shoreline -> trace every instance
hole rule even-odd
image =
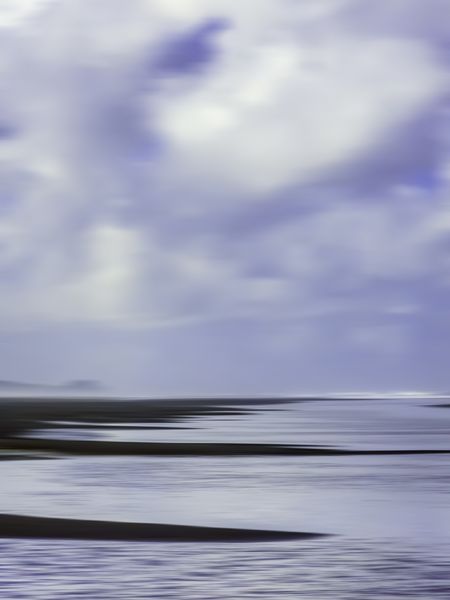
[[[55,453],[70,455],[109,456],[163,456],[176,457],[191,456],[195,457],[272,456],[299,456],[303,457],[312,456],[323,456],[327,457],[338,456],[386,456],[450,454],[450,449],[409,449],[361,450],[343,449],[331,447],[291,445],[238,443],[141,442],[76,440],[33,438],[9,437],[0,439],[0,451],[13,451]]]
[[[0,514],[0,538],[23,538],[88,540],[109,541],[185,542],[250,542],[273,541],[302,540],[312,539],[326,536],[330,534],[251,529],[212,527],[182,525],[104,521],[41,517]]]
[[[279,407],[299,401],[285,398],[243,399],[236,398],[222,399],[174,399],[160,400],[156,399],[144,400],[77,398],[43,398],[39,397],[17,398],[0,398],[0,438],[22,435],[34,430],[43,428],[59,427],[58,422],[77,423],[78,427],[106,426],[110,424],[133,425],[141,424],[147,428],[157,425],[172,427],[181,424],[186,425],[199,418],[217,416],[245,416],[274,405]]]

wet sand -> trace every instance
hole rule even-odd
[[[324,536],[325,534],[249,529],[223,528],[178,525],[100,521],[37,517],[0,514],[0,538],[27,538],[126,541],[181,542],[251,542],[311,539]]]
[[[55,459],[55,456],[51,456],[39,454],[33,454],[17,453],[13,454],[9,453],[4,453],[0,451],[0,461],[11,461],[30,460],[51,459]]]
[[[446,449],[356,450],[348,450],[331,447],[288,445],[265,444],[227,443],[170,443],[148,442],[123,442],[71,440],[32,438],[11,438],[0,439],[0,449],[31,452],[35,451],[57,453],[73,455],[110,456],[168,456],[172,457],[195,456],[216,457],[249,456],[382,456],[409,455],[449,454],[450,450]]]
[[[267,409],[268,405],[281,405],[305,400],[298,400],[290,398],[228,398],[123,400],[119,399],[97,398],[92,399],[80,398],[0,398],[0,438],[12,435],[22,435],[43,427],[61,427],[60,422],[76,422],[78,427],[92,428],[98,425],[119,424],[123,426],[141,424],[144,429],[156,424],[176,428],[177,424],[199,418],[213,416],[241,416],[253,413],[263,406]]]
[[[19,460],[18,456],[10,452],[22,452],[28,457],[47,458],[46,453],[67,455],[118,456],[166,456],[170,457],[197,456],[213,457],[252,456],[374,456],[449,454],[450,449],[372,449],[356,450],[330,446],[241,443],[144,442],[50,439],[29,437],[36,429],[69,428],[73,427],[99,430],[113,426],[122,428],[165,429],[177,429],[187,426],[179,424],[203,417],[218,416],[238,416],[252,414],[258,411],[282,410],[282,404],[313,401],[318,398],[227,398],[126,400],[101,398],[88,399],[84,398],[5,398],[0,400],[0,453],[0,460]]]

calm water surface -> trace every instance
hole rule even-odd
[[[61,599],[168,598],[199,599],[279,598],[336,599],[450,598],[450,454],[416,456],[276,457],[187,458],[125,457],[68,458],[38,461],[0,462],[0,513],[205,525],[270,528],[331,533],[335,536],[308,541],[243,544],[182,544],[15,540],[0,540],[0,598]],[[119,430],[113,427],[100,433],[78,429],[51,432],[60,437],[98,437],[102,439],[277,442],[327,445],[358,449],[450,449],[450,410],[430,407],[435,401],[415,398],[398,400],[328,401],[284,405],[241,417],[203,418],[187,423],[195,428],[179,430]]]

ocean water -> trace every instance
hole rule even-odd
[[[68,457],[53,460],[0,462],[0,512],[40,516],[256,528],[328,533],[331,537],[283,542],[245,543],[142,543],[0,539],[0,599],[129,599],[152,598],[212,599],[269,598],[341,599],[450,598],[450,453],[437,455],[261,457]],[[36,432],[41,436],[152,441],[227,441],[314,444],[350,449],[450,450],[450,409],[435,409],[436,399],[421,398],[384,399],[372,400],[330,400],[263,406],[245,415],[200,418],[179,424],[190,429],[158,430],[108,428],[88,431],[77,428]]]

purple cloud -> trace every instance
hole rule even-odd
[[[218,51],[215,45],[216,37],[230,26],[226,19],[213,18],[200,25],[196,26],[187,32],[177,36],[163,44],[156,57],[151,56],[151,73],[162,76],[168,76],[201,73],[216,58]]]
[[[450,152],[448,90],[449,72],[444,50],[450,38],[443,2],[384,0],[375,4],[342,0],[230,2],[162,2],[92,3],[84,0],[74,3],[55,2],[32,13],[24,8],[0,18],[4,58],[0,60],[0,324],[9,342],[0,351],[5,379],[65,372],[56,378],[110,378],[118,388],[154,386],[154,391],[180,391],[254,391],[373,386],[431,387],[445,384],[444,365],[436,356],[445,350],[447,326]],[[38,356],[43,340],[52,340],[46,357]]]

